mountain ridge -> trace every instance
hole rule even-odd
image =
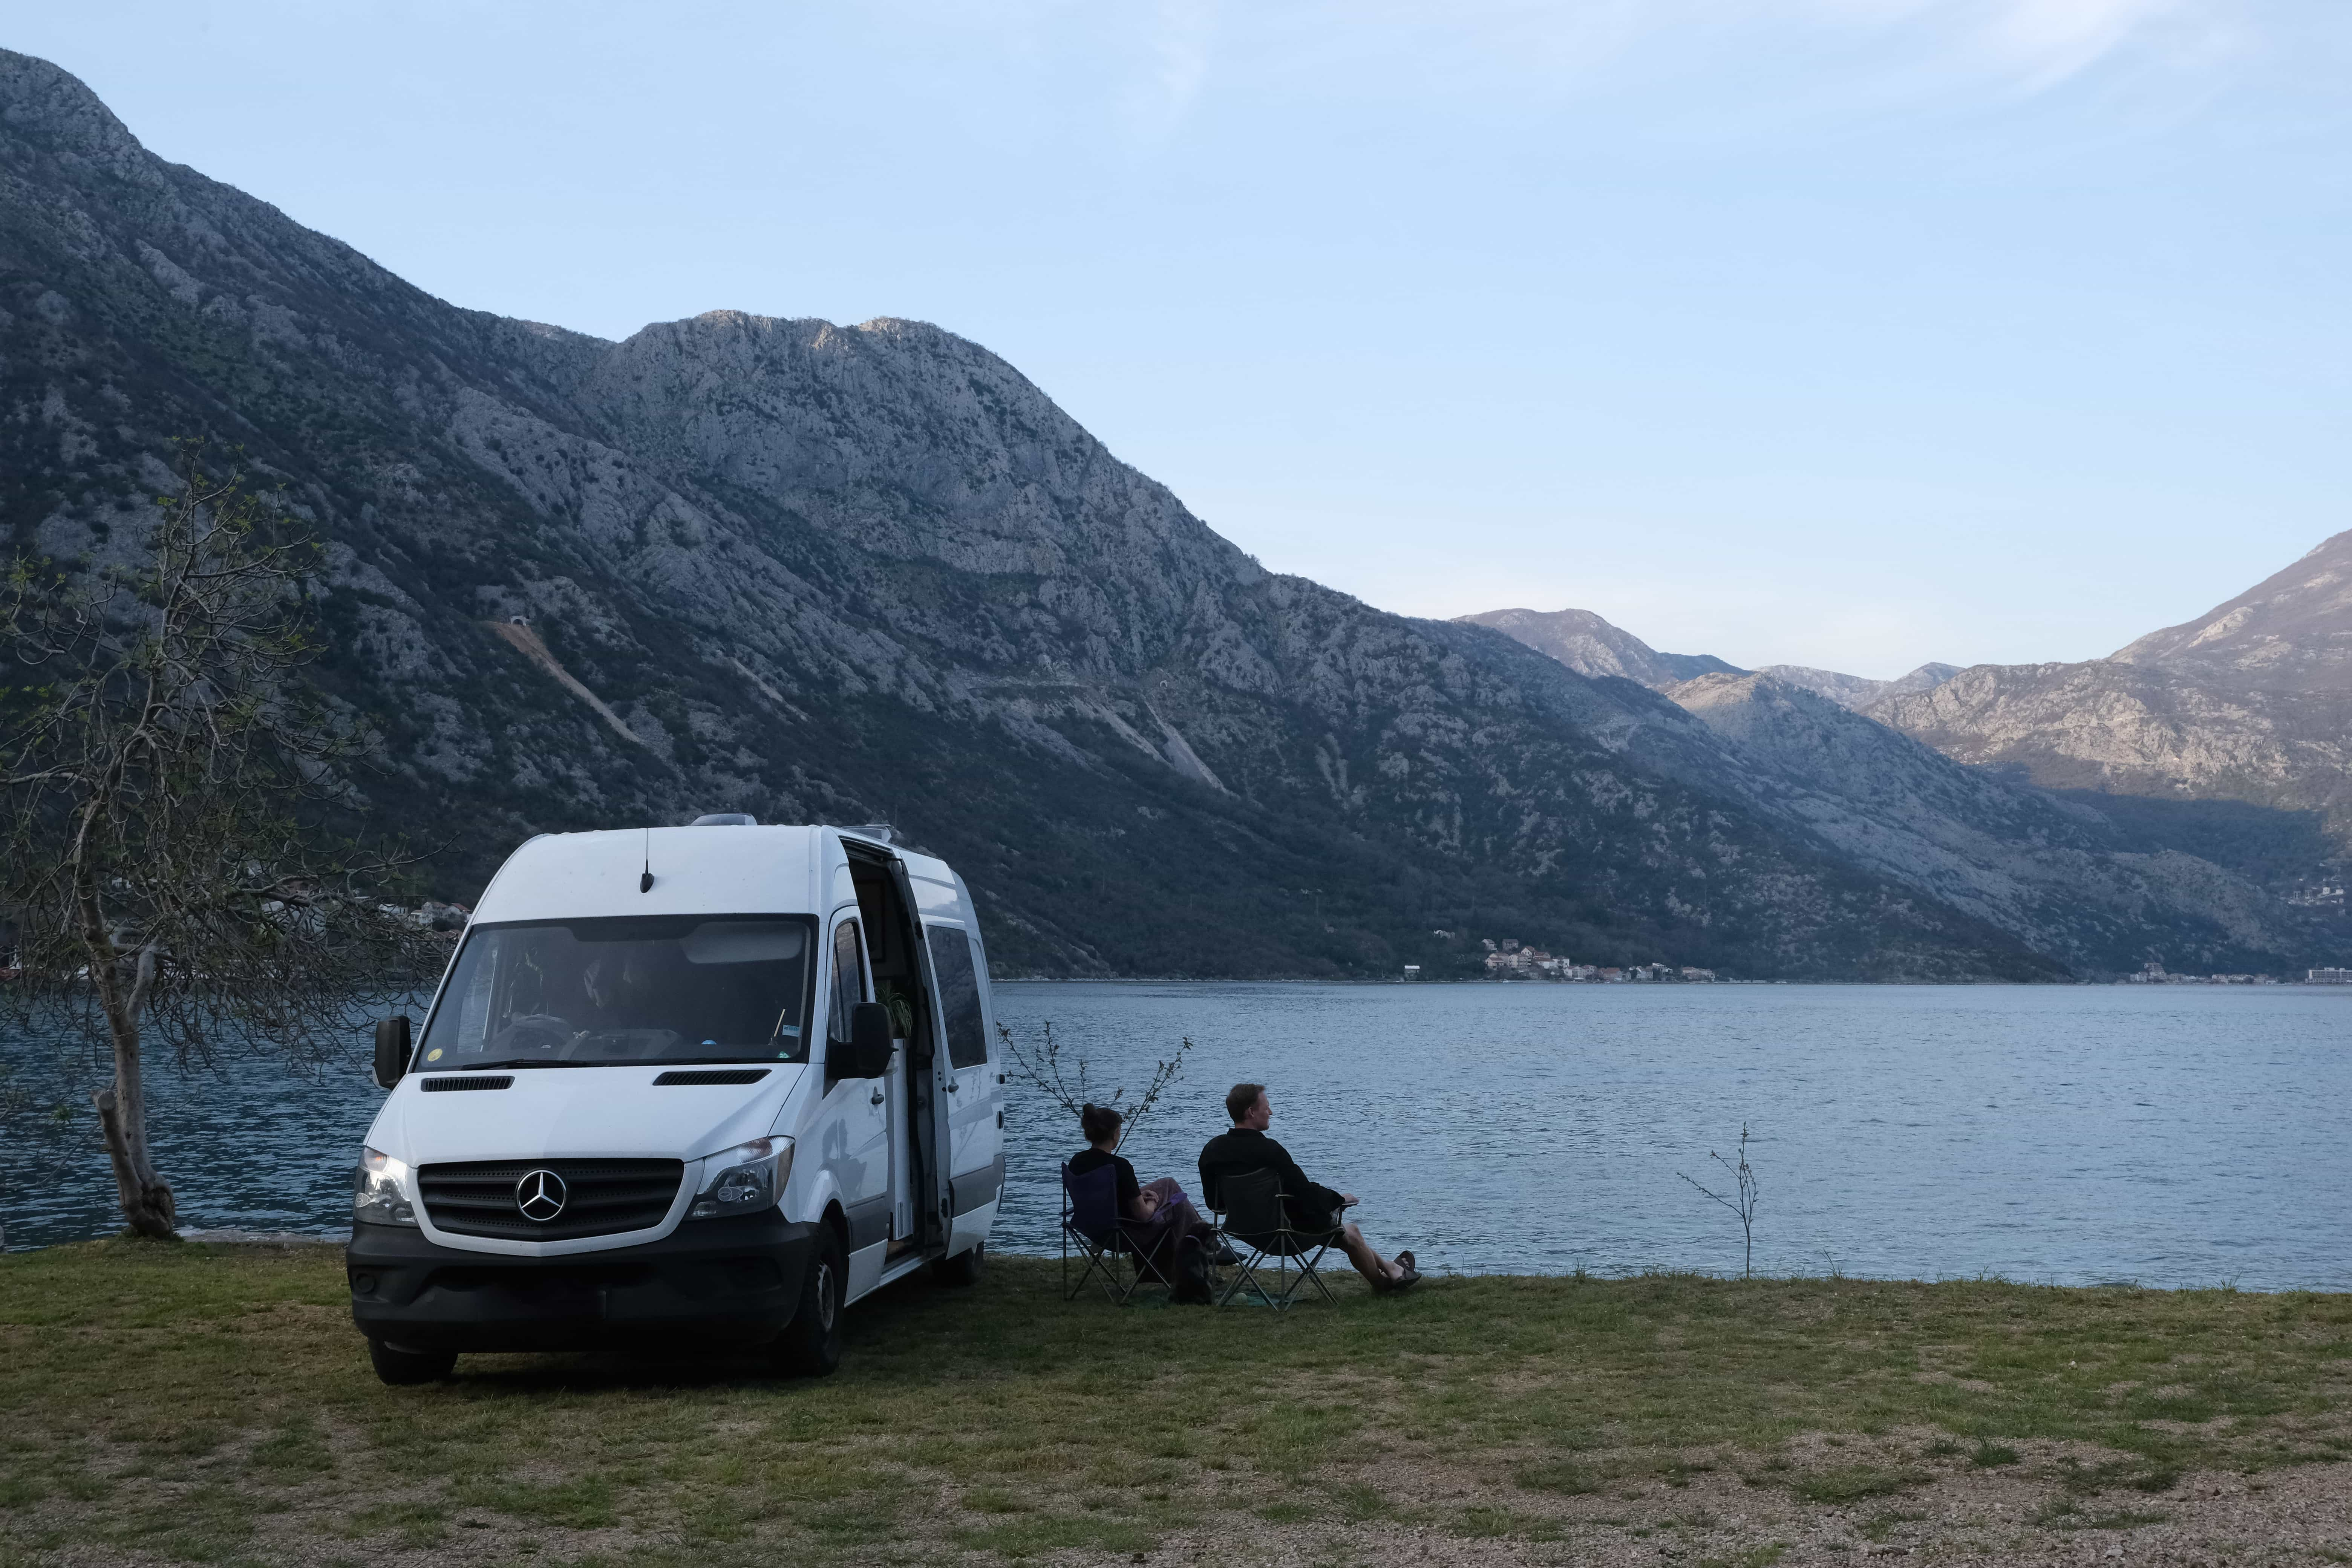
[[[2101,803],[2063,797],[1950,756],[1873,718],[1864,703],[1932,693],[1962,671],[1932,664],[1896,680],[1876,681],[1796,666],[1713,671],[1660,689],[1722,743],[1712,749],[1657,720],[1628,745],[1654,767],[1699,786],[1732,793],[1853,861],[1987,921],[2081,973],[2133,970],[2152,960],[2176,969],[2237,973],[2278,968],[2314,940],[2304,916],[2280,904],[2259,861],[2278,852],[2273,834],[2221,865],[2205,858],[2229,837],[2212,822],[2122,821]],[[1646,647],[1587,612],[1536,618],[1502,614],[1479,618],[1557,657],[1593,658],[1591,642],[1607,634]]]
[[[1859,710],[1886,698],[1933,689],[1959,672],[1959,667],[1931,661],[1896,678],[1882,680],[1799,666],[1779,664],[1760,667],[1758,671],[1788,684],[1801,687],[1849,709]]]
[[[2307,817],[2331,845],[2295,880],[2315,884],[2337,877],[2352,851],[2352,531],[2333,535],[2294,562],[2197,618],[2143,636],[2105,659],[1971,668],[1931,692],[1889,697],[1867,709],[1874,716],[1967,763],[2007,770],[2041,785],[2167,804],[2232,803],[2272,814],[2285,833]]]
[[[1611,963],[1650,957],[1750,973],[1852,978],[2057,978],[2063,971],[1999,928],[1846,863],[1804,835],[1635,755],[1675,713],[1645,689],[1587,679],[1494,632],[1385,615],[1317,584],[1266,573],[1082,428],[1003,360],[938,327],[886,318],[852,327],[722,310],[609,341],[448,306],[254,198],[148,154],[79,82],[30,57],[0,55],[0,510],[18,548],[94,565],[134,547],[173,437],[201,433],[229,445],[328,541],[320,687],[382,731],[381,771],[362,777],[373,818],[444,846],[435,891],[460,898],[528,832],[741,809],[772,820],[894,821],[956,863],[981,896],[1003,972],[1392,976],[1402,961],[1442,973],[1475,969],[1474,929],[1518,935]],[[504,632],[521,616],[545,658]]]
[[[1685,655],[1661,652],[1592,612],[1572,608],[1551,612],[1510,608],[1455,617],[1457,621],[1499,630],[1589,678],[1625,678],[1655,690],[1709,673],[1747,673],[1711,655]]]
[[[85,87],[47,63],[0,51],[0,509],[16,547],[91,566],[134,549],[174,436],[230,443],[328,542],[320,689],[382,731],[381,770],[360,778],[373,818],[446,846],[435,891],[462,898],[527,833],[744,809],[769,820],[894,821],[957,864],[980,896],[1001,972],[1366,977],[1475,972],[1476,934],[1516,935],[1602,963],[1653,959],[1790,979],[2063,979],[2071,963],[1934,890],[1931,878],[1859,858],[1789,802],[1797,785],[1654,689],[1611,673],[1592,679],[1488,626],[1390,616],[1311,581],[1265,572],[986,349],[933,325],[886,317],[852,326],[721,310],[609,341],[449,306],[252,197],[146,153]]]

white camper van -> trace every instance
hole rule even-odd
[[[842,1308],[919,1268],[966,1284],[977,1278],[1002,1186],[1002,1086],[981,936],[969,890],[942,861],[892,847],[888,829],[763,826],[730,815],[680,827],[540,836],[517,849],[483,895],[416,1038],[404,1017],[378,1026],[375,1075],[391,1092],[372,1125],[355,1177],[353,1237],[346,1258],[354,1320],[385,1383],[421,1383],[446,1375],[459,1352],[593,1348],[645,1341],[762,1346],[782,1370],[824,1373],[838,1363]]]

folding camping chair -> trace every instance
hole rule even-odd
[[[1337,1301],[1316,1268],[1338,1233],[1336,1226],[1315,1232],[1296,1231],[1289,1224],[1276,1172],[1263,1170],[1223,1177],[1219,1185],[1219,1228],[1224,1237],[1251,1251],[1237,1266],[1217,1304],[1227,1305],[1245,1288],[1263,1304],[1279,1309],[1292,1305],[1297,1292],[1310,1280],[1326,1302]],[[1277,1266],[1279,1289],[1269,1293],[1255,1271],[1270,1260]]]
[[[1103,1292],[1115,1304],[1125,1305],[1149,1279],[1174,1289],[1174,1283],[1151,1258],[1150,1239],[1139,1236],[1139,1226],[1118,1213],[1115,1167],[1108,1164],[1075,1177],[1066,1163],[1062,1168],[1063,1195],[1063,1279],[1066,1300],[1073,1300],[1097,1273]],[[1126,1254],[1133,1270],[1123,1288],[1116,1283],[1111,1260],[1116,1254]],[[1067,1272],[1073,1241],[1086,1263],[1074,1285]]]

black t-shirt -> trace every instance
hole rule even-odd
[[[1132,1219],[1139,1195],[1139,1185],[1132,1164],[1123,1157],[1089,1147],[1071,1158],[1067,1165],[1072,1176],[1082,1176],[1100,1168],[1107,1163],[1116,1167],[1117,1205],[1119,1216]]]

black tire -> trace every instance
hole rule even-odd
[[[791,1375],[824,1376],[837,1369],[842,1357],[842,1320],[845,1289],[845,1268],[839,1241],[828,1226],[820,1229],[818,1241],[807,1263],[799,1300],[793,1321],[774,1342],[771,1357],[778,1370]]]
[[[453,1351],[415,1351],[394,1346],[378,1338],[368,1339],[371,1362],[380,1381],[390,1386],[412,1386],[439,1382],[451,1374],[457,1354]]]
[[[933,1261],[931,1268],[934,1279],[944,1286],[970,1287],[977,1284],[982,1276],[985,1265],[985,1243],[982,1240],[964,1252]]]

